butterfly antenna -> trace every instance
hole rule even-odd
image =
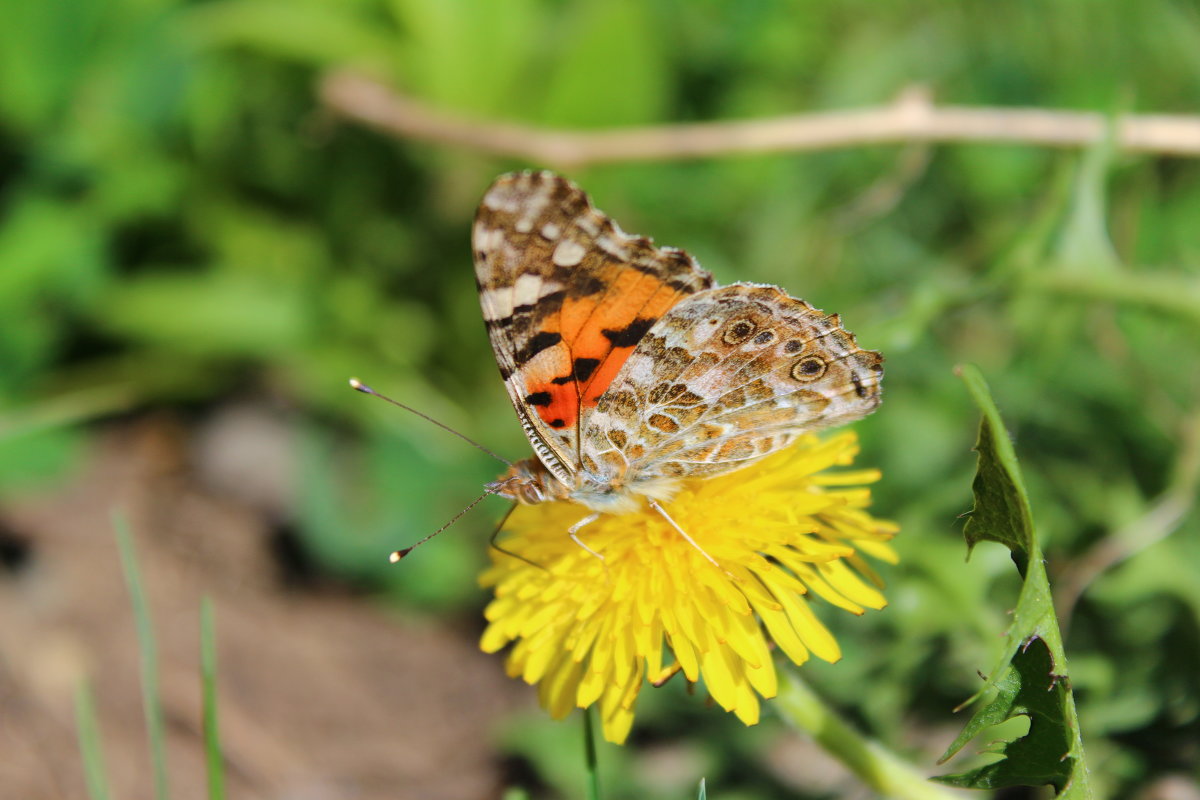
[[[512,462],[500,456],[481,444],[476,442],[460,432],[415,409],[378,392],[356,378],[350,378],[349,383],[352,388],[358,391],[381,399],[397,407],[407,411],[460,438],[471,445],[508,466],[512,466]],[[483,499],[482,496],[476,503]]]
[[[486,491],[456,514],[446,523],[436,530],[408,547],[394,551],[389,557],[390,563],[398,563],[416,548],[430,540],[443,531],[450,527],[468,512],[486,498],[497,493],[498,487]]]

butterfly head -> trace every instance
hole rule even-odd
[[[505,473],[486,487],[491,493],[528,505],[557,500],[567,499],[568,489],[536,458],[529,458],[514,463]]]

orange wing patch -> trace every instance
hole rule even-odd
[[[714,284],[711,276],[682,251],[655,247],[649,239],[626,235],[571,182],[545,171],[501,176],[487,192],[477,214],[473,235],[476,273],[484,317],[502,376],[531,444],[548,469],[560,478],[578,469],[578,428],[582,417],[595,405],[651,325],[681,300]]]
[[[653,275],[628,270],[617,273],[611,286],[602,296],[592,295],[564,300],[559,313],[547,319],[543,332],[561,335],[561,342],[536,363],[530,362],[524,370],[527,393],[524,399],[545,423],[556,430],[575,426],[582,411],[595,406],[649,328],[685,295]]]

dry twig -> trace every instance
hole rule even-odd
[[[477,121],[435,109],[369,78],[346,71],[326,75],[318,89],[324,104],[338,114],[400,138],[426,140],[566,168],[606,162],[677,159],[730,154],[834,149],[865,145],[923,142],[987,142],[1078,148],[1099,141],[1109,121],[1100,113],[1018,108],[935,106],[926,88],[908,88],[890,105],[866,109],[809,113],[757,120],[711,122],[585,132],[549,129],[492,121]],[[1116,123],[1116,143],[1123,150],[1187,157],[1200,156],[1200,116],[1134,114],[1120,117]]]

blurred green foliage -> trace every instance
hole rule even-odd
[[[478,606],[473,578],[501,503],[491,501],[422,553],[420,570],[387,570],[377,555],[429,532],[473,498],[497,465],[424,423],[349,392],[344,380],[354,374],[510,456],[528,452],[493,368],[474,295],[468,240],[472,208],[492,176],[523,165],[427,144],[395,142],[337,121],[316,102],[315,82],[326,68],[354,66],[448,111],[571,128],[761,116],[886,102],[912,82],[928,83],[942,102],[1132,112],[1194,112],[1200,92],[1200,13],[1192,3],[1152,0],[985,3],[624,0],[213,0],[1,0],[0,42],[0,497],[68,468],[92,420],[118,409],[172,406],[204,410],[231,399],[268,397],[294,408],[302,499],[296,522],[307,548],[332,572],[424,608]],[[1128,553],[1095,578],[1063,619],[1086,745],[1101,790],[1118,796],[1200,761],[1200,526],[1193,508],[1200,382],[1200,170],[1196,161],[1094,150],[1087,154],[1015,146],[945,145],[598,167],[573,175],[627,229],[691,250],[720,279],[774,282],[832,312],[887,359],[886,403],[860,426],[865,464],[883,467],[875,509],[902,522],[901,566],[888,570],[890,609],[858,620],[824,615],[847,651],[843,663],[808,667],[810,678],[877,737],[928,762],[944,742],[913,735],[948,726],[949,710],[977,688],[975,673],[995,663],[1015,582],[1000,548],[981,548],[967,564],[955,516],[969,508],[976,415],[951,366],[966,360],[981,365],[1016,438],[1053,583],[1076,576],[1111,541]],[[626,786],[636,796],[678,796],[703,773],[724,797],[769,797],[783,789],[762,765],[771,723],[749,733],[714,711],[681,714],[670,689],[643,698],[641,744],[676,743],[701,765],[676,787]],[[560,739],[535,752],[533,733],[512,748],[554,786],[568,779],[547,766]],[[1164,531],[1155,502],[1174,486],[1184,512]]]

